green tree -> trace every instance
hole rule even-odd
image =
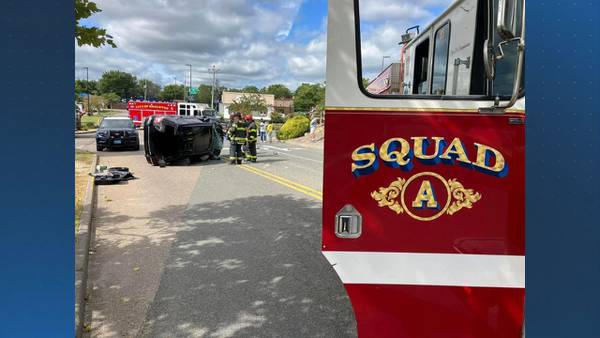
[[[106,108],[108,102],[107,101],[105,97],[97,95],[91,95],[89,101],[90,105],[88,108],[88,101],[87,99],[82,101],[83,107],[84,105],[84,110],[91,113],[94,112],[98,112]]]
[[[294,109],[297,111],[309,111],[314,108],[318,109],[322,109],[324,105],[325,93],[325,86],[320,84],[316,84],[302,83],[296,90],[294,96]]]
[[[98,88],[100,93],[114,93],[120,96],[121,98],[128,99],[133,96],[137,93],[137,84],[136,77],[128,73],[114,70],[110,70],[112,71],[104,72],[101,78],[98,82]]]
[[[145,92],[147,98],[158,98],[160,94],[161,90],[161,86],[148,79],[139,79],[136,84],[136,91],[135,95],[143,97]]]
[[[278,99],[290,98],[292,97],[292,93],[285,85],[281,84],[273,84],[269,86],[265,89],[265,93],[273,94],[277,100]]]
[[[88,89],[91,94],[97,94],[97,81],[92,80],[88,81],[84,80],[75,80],[75,93],[78,94],[84,93],[88,93]]]
[[[110,108],[114,102],[115,103],[116,103],[120,101],[120,96],[114,93],[106,93],[102,95],[102,96]]]
[[[283,123],[285,122],[285,118],[284,115],[276,111],[273,111],[271,115],[271,122],[276,123]]]
[[[369,86],[370,80],[367,78],[362,78],[363,87],[366,88],[367,88],[368,84]]]
[[[166,85],[163,89],[160,95],[160,99],[164,101],[183,100],[184,92],[187,88],[182,85],[172,84],[168,85]]]
[[[265,99],[259,94],[251,93],[253,94],[249,94],[243,95],[234,101],[229,107],[229,111],[242,113],[243,115],[247,114],[262,113],[266,113],[268,109]]]
[[[96,3],[86,0],[75,0],[75,35],[78,46],[89,45],[97,48],[105,45],[109,45],[116,49],[116,46],[111,35],[107,34],[106,29],[84,26],[80,24],[80,20],[90,17],[92,14],[101,12],[101,9],[97,7]]]
[[[260,91],[256,86],[250,85],[251,86],[247,86],[242,89],[242,92],[249,93],[259,93]]]
[[[201,85],[200,85],[198,89],[198,93],[194,96],[194,100],[195,102],[204,103],[210,104],[211,100],[211,93],[212,87],[209,85],[203,84]],[[218,88],[215,88],[215,98],[217,97],[218,93]]]

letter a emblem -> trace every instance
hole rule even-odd
[[[425,204],[428,209],[438,209],[439,205],[436,199],[434,191],[429,180],[423,180],[423,181],[414,201],[412,203],[413,208],[423,209]]]

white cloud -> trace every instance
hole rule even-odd
[[[292,88],[299,84],[296,73],[302,73],[301,80],[315,82],[324,80],[325,44],[322,31],[313,33],[316,38],[303,44],[294,41],[289,37],[303,0],[207,0],[203,1],[179,0],[97,0],[97,4],[103,10],[92,17],[95,23],[108,30],[118,44],[118,49],[105,48],[76,47],[76,67],[90,67],[90,78],[99,78],[103,71],[117,69],[130,72],[139,77],[146,77],[163,84],[172,83],[175,77],[179,82],[187,80],[189,68],[185,64],[193,64],[193,83],[208,82],[210,77],[206,69],[214,64],[220,69],[219,78],[222,85],[239,87],[249,85],[263,86],[276,82],[292,84]],[[303,65],[289,60],[305,57],[311,61]],[[81,73],[77,71],[75,76],[80,77]],[[324,28],[315,26],[316,31]]]
[[[242,87],[248,85],[264,86],[274,83],[283,83],[293,88],[303,82],[322,82],[325,76],[326,43],[325,20],[311,31],[304,27],[293,30],[303,0],[96,0],[98,6],[103,10],[92,17],[93,21],[113,35],[117,44],[117,49],[109,48],[76,47],[76,77],[82,78],[81,67],[89,67],[91,78],[99,78],[104,71],[115,69],[126,71],[162,84],[188,81],[188,63],[193,65],[193,84],[209,83],[210,77],[207,68],[214,64],[220,69],[218,76],[221,84],[232,87]],[[440,9],[446,7],[452,0],[360,0],[363,70],[365,76],[370,77],[378,73],[383,55],[393,56],[385,62],[399,60],[400,47],[397,43],[407,27],[416,24],[424,25],[432,19]]]
[[[399,62],[401,46],[398,44],[407,28],[417,25],[422,29],[454,1],[450,0],[423,0],[419,1],[397,0],[360,0],[361,38],[361,48],[363,77],[372,78],[380,73],[383,56],[391,56],[385,59],[385,65],[394,62]]]

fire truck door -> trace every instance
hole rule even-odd
[[[327,59],[322,230],[322,252],[342,281],[353,305],[359,337],[442,338],[518,338],[522,334],[525,285],[524,208],[524,125],[525,121],[524,100],[502,114],[482,114],[478,108],[493,105],[493,97],[464,97],[469,91],[468,81],[462,81],[463,76],[469,77],[473,68],[473,31],[477,0],[456,1],[424,34],[429,34],[429,97],[382,97],[368,93],[362,86],[358,0],[331,0],[329,4]],[[435,54],[436,34],[443,34],[451,40],[461,31],[472,40],[457,40],[456,45],[439,38],[438,51],[447,48],[448,53]],[[438,58],[447,60],[448,71],[443,81],[436,81],[434,64]],[[414,41],[426,41],[418,36]]]

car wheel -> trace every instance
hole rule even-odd
[[[96,149],[98,150],[96,151],[102,151],[103,149],[103,147],[98,145],[97,145]]]
[[[135,151],[139,151],[140,150],[140,146],[138,143],[137,145],[133,147],[134,152]]]

